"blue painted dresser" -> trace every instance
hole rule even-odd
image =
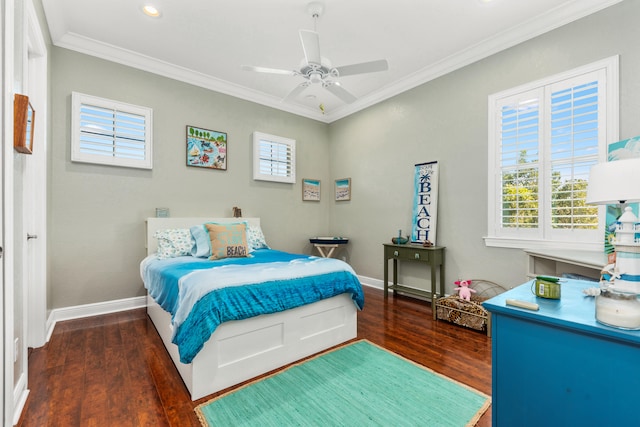
[[[561,284],[561,300],[553,300],[536,297],[531,291],[531,281],[486,301],[484,305],[492,314],[492,423],[496,427],[611,426],[640,426],[640,331],[627,331],[601,325],[595,321],[595,298],[583,296],[582,289],[599,285],[592,282],[569,280]],[[507,298],[538,303],[539,312],[506,305]]]

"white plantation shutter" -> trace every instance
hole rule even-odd
[[[617,127],[613,118],[617,116],[617,56],[585,67],[497,94],[489,97],[489,229],[488,246],[535,247],[536,240],[548,246],[548,242],[589,242],[596,245],[603,235],[603,211],[596,206],[586,205],[586,193],[590,168],[597,163],[605,160],[607,143],[617,140]],[[519,239],[523,241],[522,245],[513,242]]]
[[[73,111],[72,126],[73,131],[72,144],[72,161],[128,167],[152,169],[152,109],[118,102],[73,92],[72,97],[72,107]]]
[[[501,186],[500,186],[502,205],[500,224],[502,228],[537,228],[539,223],[538,182],[539,171],[540,111],[540,95],[538,91],[531,91],[517,96],[504,99],[499,105],[500,123],[500,152],[499,165],[501,172]]]
[[[290,183],[295,183],[295,140],[259,132],[254,132],[254,150],[253,154],[254,158],[254,180],[261,180]]]
[[[283,177],[290,177],[292,168],[291,160],[292,151],[290,145],[269,141],[261,140],[259,144],[260,174],[265,174],[270,176]]]
[[[600,119],[604,112],[604,105],[602,101],[602,95],[599,91],[601,78],[594,72],[569,81],[561,82],[550,87],[550,149],[549,158],[552,177],[562,177],[559,183],[552,181],[551,186],[550,226],[555,229],[598,229],[598,210],[593,206],[586,207],[586,183],[588,183],[590,168],[599,162],[599,133],[604,124]]]

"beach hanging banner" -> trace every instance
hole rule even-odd
[[[414,183],[415,189],[412,220],[412,230],[411,241],[415,243],[423,243],[427,241],[434,245],[436,244],[437,199],[438,193],[438,161],[416,164],[415,169]]]

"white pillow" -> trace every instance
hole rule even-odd
[[[153,237],[157,239],[158,243],[157,258],[162,259],[191,255],[191,251],[194,244],[193,238],[189,229],[166,229],[156,231]]]
[[[258,226],[249,225],[247,229],[247,242],[249,249],[249,253],[257,249],[270,249],[266,242],[264,235],[260,227]]]

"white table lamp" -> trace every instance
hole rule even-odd
[[[635,158],[601,163],[593,166],[590,172],[586,203],[602,205],[611,204],[622,204],[640,201],[640,158]],[[629,206],[626,206],[622,215],[618,218],[616,230],[616,243],[635,243],[635,229],[638,219],[634,214]]]
[[[598,204],[596,205],[627,203],[640,201],[640,158],[622,160],[600,163],[592,167],[590,173],[586,201],[587,204]]]

